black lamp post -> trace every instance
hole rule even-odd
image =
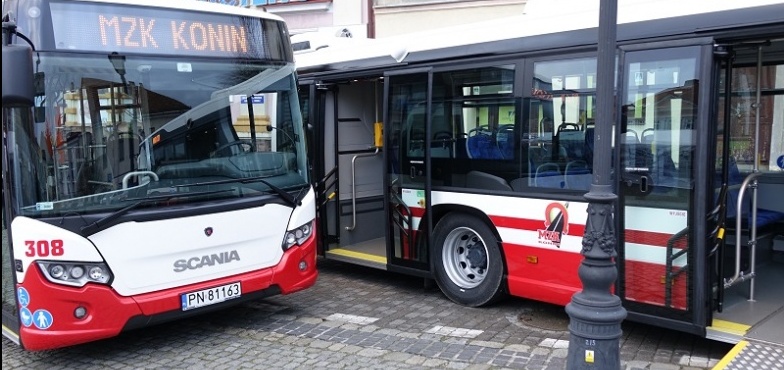
[[[613,192],[611,180],[611,143],[614,102],[614,84],[617,17],[617,0],[600,0],[597,71],[597,108],[594,147],[593,180],[590,190],[584,197],[589,201],[588,216],[582,244],[583,260],[577,272],[583,284],[583,290],[575,294],[565,309],[570,318],[570,339],[567,361],[567,369],[620,369],[620,356],[619,339],[622,333],[621,322],[626,318],[626,311],[622,306],[619,297],[612,294],[610,290],[617,277],[617,271],[614,259],[617,255],[614,216],[614,208],[617,197]]]

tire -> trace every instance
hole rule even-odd
[[[434,265],[435,280],[443,293],[451,300],[462,305],[473,307],[478,307],[492,303],[504,296],[505,292],[503,285],[504,278],[504,264],[497,239],[487,224],[476,218],[462,213],[452,213],[444,217],[434,228],[434,243],[432,256]]]

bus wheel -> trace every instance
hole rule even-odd
[[[465,214],[454,213],[444,217],[436,226],[434,230],[434,248],[433,252],[435,279],[443,293],[454,302],[471,307],[479,307],[493,302],[502,297],[503,263],[497,240],[491,230],[484,222]]]

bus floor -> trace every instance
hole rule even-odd
[[[781,369],[784,362],[784,304],[784,290],[781,286],[784,282],[784,252],[773,251],[771,255],[767,255],[757,265],[753,301],[749,301],[750,282],[746,281],[726,289],[724,309],[721,313],[714,313],[713,327],[709,329],[709,337],[711,331],[722,332],[712,339],[737,342],[736,346],[715,366],[713,370],[725,370],[756,369],[760,370]]]
[[[755,339],[784,344],[784,330],[780,330],[781,326],[772,326],[767,324],[771,320],[784,320],[784,290],[782,286],[784,282],[784,256],[782,252],[773,252],[778,255],[771,255],[761,261],[758,256],[754,286],[754,300],[750,302],[751,280],[744,281],[725,289],[724,296],[724,304],[722,312],[714,312],[713,327],[723,332],[723,339],[720,334],[716,339],[731,342],[736,342],[742,338],[759,337]],[[779,330],[770,330],[774,328],[779,328]]]
[[[350,245],[343,246],[331,245],[325,254],[325,258],[335,260],[351,263],[373,268],[386,270],[387,262],[386,253],[385,238],[381,237]]]

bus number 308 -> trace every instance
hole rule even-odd
[[[36,241],[30,240],[25,241],[26,248],[25,255],[28,257],[33,257],[37,256],[41,257],[56,256],[62,256],[64,253],[63,240],[57,239],[52,240],[40,240]]]

